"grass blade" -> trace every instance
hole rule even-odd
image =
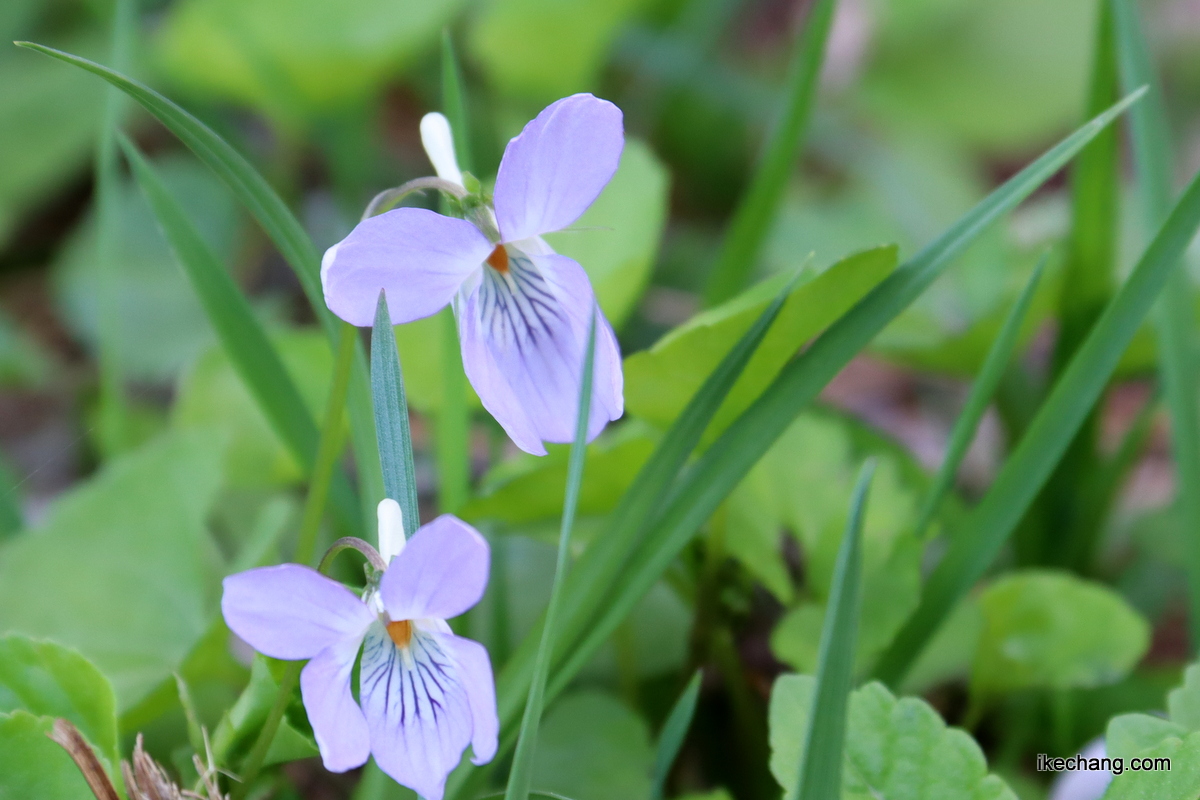
[[[386,496],[396,500],[401,506],[405,535],[411,537],[419,527],[419,509],[407,403],[395,335],[387,307],[386,294],[381,290],[371,340],[371,381],[378,446]]]
[[[651,791],[649,800],[661,800],[668,776],[682,746],[692,722],[696,709],[702,678],[702,671],[697,670],[672,708],[665,722],[658,741]]]
[[[746,286],[800,152],[804,134],[811,114],[837,0],[818,0],[812,5],[807,19],[797,36],[794,55],[785,86],[786,101],[779,121],[772,133],[747,190],[737,206],[712,271],[706,291],[706,305],[713,306],[731,298]]]
[[[296,387],[248,302],[217,256],[209,247],[155,171],[132,143],[122,136],[120,143],[134,175],[179,263],[187,276],[235,370],[292,456],[310,473],[314,468],[318,447],[318,430]],[[356,498],[346,475],[337,469],[332,486],[334,512],[340,528],[352,536],[361,530]]]
[[[7,463],[0,457],[0,541],[14,535],[24,527],[24,520],[20,502],[20,497],[17,490],[19,485]]]
[[[474,172],[472,153],[470,145],[470,129],[468,119],[465,86],[460,66],[449,30],[443,30],[441,57],[442,79],[442,109],[450,124],[454,142],[455,153],[460,169],[467,172]]]
[[[974,508],[961,528],[968,533],[955,539],[925,585],[920,604],[878,663],[876,673],[881,680],[896,685],[953,606],[984,574],[1064,452],[1108,382],[1124,350],[1164,287],[1200,224],[1200,179],[1198,175],[1071,361],[982,501]]]
[[[786,795],[789,800],[839,798],[849,695],[852,687],[861,591],[861,533],[867,496],[875,467],[874,460],[868,460],[861,469],[852,498],[850,515],[838,554],[818,652],[818,663],[812,710],[808,724],[796,788]]]
[[[936,277],[993,221],[1027,197],[1139,96],[1131,95],[1072,134],[993,192],[937,239],[877,286],[852,309],[816,339],[807,350],[788,365],[761,396],[713,444],[670,497],[666,508],[618,574],[610,577],[608,596],[592,607],[595,615],[582,624],[583,637],[551,686],[560,688],[582,667],[687,544],[695,533],[804,407],[814,400],[827,383],[879,332],[931,284]]]
[[[16,42],[21,46],[68,63],[99,76],[131,97],[169,129],[231,188],[235,195],[257,220],[296,273],[315,314],[335,349],[338,341],[338,322],[325,306],[319,277],[320,257],[302,226],[280,197],[240,153],[209,128],[177,104],[145,85],[104,66],[83,58],[35,43]],[[368,527],[375,525],[375,503],[384,495],[372,424],[372,412],[365,357],[359,347],[352,373],[348,409],[362,504],[362,518]]]
[[[1181,262],[1171,276],[1157,312],[1159,367],[1166,403],[1170,413],[1172,450],[1177,472],[1177,495],[1185,530],[1200,530],[1200,394],[1197,384],[1195,351],[1192,336],[1196,326],[1192,303],[1194,291]],[[1122,83],[1149,86],[1147,102],[1131,114],[1130,126],[1140,201],[1147,230],[1156,230],[1168,214],[1173,195],[1171,183],[1172,149],[1165,103],[1138,15],[1128,0],[1111,0],[1115,22]],[[1189,607],[1189,626],[1193,651],[1200,648],[1200,537],[1189,537],[1187,560]]]
[[[533,758],[536,751],[538,730],[543,709],[546,684],[553,652],[557,612],[566,576],[570,553],[570,539],[581,487],[586,453],[588,425],[592,398],[597,311],[593,310],[586,347],[581,379],[575,435],[570,454],[555,573],[530,689],[522,721],[505,796],[506,800],[528,800],[532,781]]]
[[[1048,256],[1043,256],[1034,270],[1023,291],[1007,316],[1000,332],[992,344],[960,414],[953,427],[947,452],[921,509],[915,530],[918,536],[923,535],[932,521],[943,499],[952,486],[961,462],[994,395],[1016,348],[1021,327],[1040,281]]]

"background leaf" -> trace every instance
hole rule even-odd
[[[934,709],[919,698],[896,698],[879,683],[871,683],[851,693],[841,797],[845,800],[873,800],[882,796],[892,800],[922,800],[940,796],[978,800],[1016,800],[1016,796],[997,775],[988,774],[986,761],[978,745],[963,730],[948,728]],[[772,690],[770,712],[771,771],[783,787],[794,782],[794,766],[801,758],[803,737],[810,712],[816,679],[805,675],[785,675],[777,679]]]
[[[35,640],[18,634],[10,634],[0,638],[0,713],[21,709],[38,716],[69,719],[110,762],[115,763],[118,755],[116,704],[112,686],[97,668],[75,651],[52,642]]]
[[[19,798],[37,798],[41,800],[96,800],[81,773],[65,750],[45,735],[53,726],[53,718],[36,716],[24,711],[16,711],[8,714],[0,713],[0,798],[15,800]]]
[[[175,671],[208,628],[215,610],[223,563],[203,523],[219,484],[222,437],[208,430],[170,433],[107,465],[97,476],[53,506],[43,526],[0,545],[0,628],[40,637],[47,637],[79,649],[113,682],[120,710],[129,708]]]
[[[986,588],[979,597],[985,623],[972,675],[972,687],[984,691],[1008,691],[1024,688],[1061,689],[1098,686],[1120,680],[1137,664],[1149,645],[1149,626],[1118,594],[1101,584],[1084,580],[1068,573],[1045,570],[1022,570],[1005,575]]]

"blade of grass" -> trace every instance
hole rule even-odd
[[[14,535],[24,527],[24,518],[21,509],[18,491],[19,483],[0,453],[0,541]]]
[[[1177,477],[1177,495],[1185,530],[1200,531],[1200,401],[1196,375],[1197,360],[1192,336],[1196,327],[1193,306],[1193,288],[1181,260],[1171,275],[1156,314],[1159,352],[1159,369],[1171,422],[1171,442]],[[1111,0],[1115,21],[1122,83],[1150,86],[1146,103],[1131,113],[1130,126],[1139,197],[1147,230],[1156,230],[1166,218],[1172,201],[1172,146],[1164,99],[1137,12],[1127,0]],[[1188,537],[1187,563],[1189,607],[1189,628],[1193,652],[1200,649],[1200,535]]]
[[[295,272],[333,348],[338,344],[338,322],[325,306],[320,281],[320,257],[300,223],[266,181],[241,154],[214,132],[177,104],[143,84],[90,60],[30,42],[16,42],[20,46],[68,63],[99,76],[131,97],[169,129],[221,179],[256,219]],[[350,386],[348,408],[357,473],[360,486],[361,513],[365,528],[373,528],[375,521],[375,505],[383,496],[383,487],[372,422],[372,410],[365,357],[360,347],[356,354]]]
[[[120,143],[134,175],[177,259],[198,297],[235,371],[263,411],[272,428],[306,472],[311,473],[317,461],[318,433],[316,426],[295,385],[244,295],[149,163],[128,139],[121,137]],[[361,530],[356,497],[346,475],[337,469],[332,485],[334,510],[339,527],[352,536]]]
[[[460,66],[449,30],[445,29],[442,36],[441,60],[442,78],[442,109],[450,124],[454,142],[455,153],[460,169],[467,172],[473,172],[474,166],[470,144],[470,130],[467,109],[465,86]]]
[[[983,576],[1100,396],[1128,344],[1164,287],[1200,224],[1200,174],[1193,181],[1121,289],[1116,294],[1056,384],[982,501],[974,508],[961,528],[966,534],[956,538],[925,584],[920,604],[876,666],[876,675],[886,683],[896,685],[957,601]]]
[[[1052,359],[1050,384],[1059,377],[1114,293],[1120,185],[1118,131],[1115,125],[1102,133],[1080,153],[1071,173],[1072,224],[1067,244],[1063,278],[1058,300],[1058,327]],[[1051,565],[1080,570],[1086,567],[1074,558],[1087,551],[1100,532],[1100,522],[1078,489],[1090,481],[1098,463],[1098,413],[1092,412],[1083,425],[1013,537],[1017,562],[1024,565]],[[1120,96],[1111,6],[1101,0],[1098,10],[1094,39],[1093,63],[1087,102],[1087,116],[1097,113]],[[1008,426],[1008,435],[1013,441],[1020,438],[1023,426]],[[1032,399],[1035,405],[1045,396],[1041,385],[1034,387]]]
[[[695,713],[703,674],[701,670],[697,670],[672,708],[663,726],[657,745],[650,800],[661,800],[670,771],[686,738]]]
[[[385,293],[381,290],[371,340],[371,383],[374,406],[376,431],[386,497],[394,499],[400,504],[405,535],[410,537],[419,527],[419,509],[407,403],[394,329],[391,323]]]
[[[820,641],[813,703],[804,740],[803,753],[794,790],[787,793],[788,800],[812,800],[841,797],[840,789],[849,694],[852,688],[861,591],[861,532],[868,492],[875,468],[874,460],[868,460],[861,469],[852,498],[850,517],[839,550]]]
[[[539,725],[543,709],[545,689],[553,653],[557,612],[566,578],[570,555],[570,540],[583,477],[592,395],[596,325],[596,315],[593,309],[586,346],[581,379],[575,435],[570,454],[555,572],[532,678],[504,800],[529,800],[532,779],[533,759],[536,751]]]
[[[708,282],[705,299],[708,306],[716,305],[734,296],[746,286],[800,152],[806,127],[810,118],[836,5],[836,0],[816,0],[798,34],[784,93],[785,100],[780,118],[771,135],[749,185],[735,210]]]
[[[576,673],[669,565],[700,527],[797,415],[864,346],[932,283],[957,255],[993,221],[1027,197],[1138,97],[1135,93],[1076,131],[989,195],[936,240],[895,271],[823,333],[801,355],[787,365],[762,395],[715,441],[669,497],[664,511],[620,571],[608,577],[609,595],[593,607],[594,615],[580,623],[581,638],[551,688],[560,687]]]
[[[749,331],[693,397],[614,512],[604,534],[585,551],[571,575],[581,577],[578,588],[569,586],[564,598],[562,647],[547,695],[553,698],[597,651],[709,516],[797,415],[850,359],[919,295],[987,226],[1027,197],[1141,95],[1135,92],[1077,130],[989,195],[936,240],[902,266],[815,340],[805,352],[786,367],[764,393],[719,437],[668,498],[667,490],[756,346]],[[502,732],[510,729],[530,681],[529,646],[539,628],[535,627],[497,678],[498,706]],[[461,769],[450,778],[449,797],[460,797],[478,771]],[[643,527],[654,511],[665,507],[643,537]],[[502,735],[501,748],[511,747],[513,739]]]
[[[952,430],[946,454],[922,506],[915,529],[918,536],[922,536],[930,525],[946,494],[953,485],[959,467],[975,435],[976,430],[994,395],[1017,346],[1021,327],[1040,281],[1048,256],[1043,256],[1035,268],[1028,282],[1007,316],[999,334],[993,342],[961,412]]]
[[[442,403],[436,414],[436,454],[439,476],[439,505],[443,513],[456,513],[468,499],[470,487],[470,411],[467,401],[467,383],[460,352],[457,329],[453,310],[448,308],[441,312]],[[469,171],[472,160],[468,143],[469,135],[463,81],[449,32],[445,30],[442,39],[442,107],[451,127],[457,159],[461,169]]]
[[[118,212],[118,182],[115,137],[121,114],[121,93],[110,87],[105,94],[102,123],[98,138],[94,173],[97,225],[96,249],[98,324],[98,348],[100,440],[105,455],[117,454],[127,446],[129,435],[128,420],[129,412],[122,373],[120,299],[117,248],[121,222]],[[128,66],[135,11],[131,0],[116,0],[113,7],[110,59],[124,70]]]

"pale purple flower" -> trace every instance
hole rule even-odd
[[[492,669],[486,649],[478,643],[452,634],[445,620],[463,613],[479,601],[487,584],[490,553],[486,542],[471,526],[448,514],[422,526],[406,544],[396,503],[387,499],[380,505],[381,549],[387,569],[361,599],[343,585],[303,565],[287,564],[250,570],[225,578],[222,611],[230,629],[261,653],[278,659],[310,659],[301,672],[301,694],[326,768],[337,773],[362,765],[372,754],[383,771],[427,800],[441,800],[447,775],[457,766],[467,745],[471,744],[474,764],[487,763],[497,750],[498,723]],[[358,703],[351,693],[352,670],[362,647]]]
[[[427,317],[452,302],[456,314],[465,371],[485,407],[524,451],[545,455],[544,442],[568,442],[573,439],[585,345],[593,311],[598,319],[589,440],[623,412],[621,359],[614,332],[598,308],[587,274],[578,263],[553,251],[540,236],[569,227],[591,205],[617,169],[623,147],[622,113],[615,105],[588,94],[576,94],[549,105],[507,145],[495,184],[494,207],[477,207],[473,222],[414,208],[400,208],[362,221],[344,240],[326,251],[321,268],[326,303],[337,316],[360,327],[372,325],[380,290],[385,292],[393,325]],[[428,115],[421,125],[426,149],[442,180],[461,186],[462,177],[455,162],[448,123],[439,115]]]

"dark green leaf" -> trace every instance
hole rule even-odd
[[[650,800],[660,800],[671,769],[688,733],[696,709],[703,673],[698,669],[672,708],[663,726],[657,746]]]
[[[390,320],[385,293],[380,291],[371,343],[371,381],[377,439],[386,496],[397,501],[401,505],[405,535],[410,536],[420,527],[415,473],[407,402],[393,327]]]

